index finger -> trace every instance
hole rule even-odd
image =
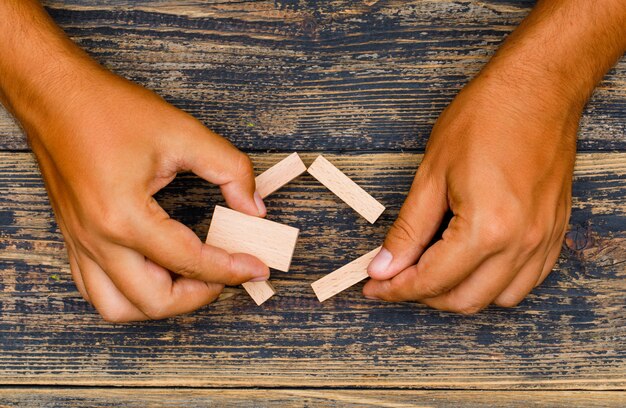
[[[456,216],[451,221],[442,238],[425,251],[416,265],[409,266],[391,279],[381,281],[371,280],[365,285],[363,292],[366,297],[383,299],[389,301],[398,301],[418,300],[437,296],[448,291],[460,283],[481,265],[491,254],[487,251],[482,251],[477,248],[476,241],[471,235],[465,221]]]

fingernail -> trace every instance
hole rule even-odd
[[[380,298],[370,295],[365,295],[365,298],[372,300],[380,300]]]
[[[266,214],[266,208],[262,198],[261,197],[259,193],[255,191],[254,196],[255,203],[258,211],[258,215],[262,216]]]
[[[256,277],[250,280],[250,282],[256,282],[267,281],[268,279],[268,277],[266,276],[258,276],[260,277]]]
[[[382,274],[386,272],[390,265],[393,259],[393,255],[386,249],[382,248],[379,252],[374,258],[369,265],[368,271],[374,274]]]

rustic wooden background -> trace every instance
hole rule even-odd
[[[152,89],[248,151],[260,172],[291,151],[301,151],[307,164],[321,151],[389,208],[373,227],[306,174],[267,200],[269,218],[296,226],[302,231],[290,273],[272,273],[279,294],[259,309],[240,288],[230,288],[219,302],[192,314],[162,321],[119,325],[105,323],[79,295],[71,281],[62,239],[52,215],[42,181],[21,131],[0,108],[0,405],[111,405],[126,400],[128,406],[248,403],[255,406],[312,405],[441,406],[542,405],[620,406],[626,397],[626,61],[622,60],[605,78],[586,109],[580,131],[571,225],[556,271],[515,310],[492,307],[479,315],[467,317],[439,312],[414,304],[389,304],[363,299],[357,286],[320,305],[308,284],[378,244],[402,203],[434,120],[459,89],[475,74],[534,4],[527,0],[324,1],[62,0],[44,2],[53,17],[77,43],[109,68]],[[181,175],[157,197],[168,211],[204,237],[213,205],[222,202],[217,189],[191,175]],[[186,391],[167,387],[194,387]]]

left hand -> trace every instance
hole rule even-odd
[[[476,313],[492,303],[506,307],[514,307],[549,274],[558,258],[570,214],[572,178],[576,144],[576,131],[581,109],[579,103],[568,104],[551,85],[517,81],[502,83],[502,73],[491,73],[487,70],[468,85],[442,114],[434,128],[423,159],[407,198],[387,236],[381,251],[369,266],[370,281],[364,287],[364,296],[389,301],[418,301],[438,309],[469,314]],[[448,210],[454,214],[440,241],[428,247]]]

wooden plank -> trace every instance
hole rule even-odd
[[[305,165],[298,154],[294,152],[258,176],[256,178],[256,189],[262,198],[265,198],[299,176],[307,170]]]
[[[487,0],[476,2],[461,0],[395,0],[381,1],[341,0],[292,2],[286,1],[108,0],[45,0],[53,18],[91,55],[112,70],[157,92],[175,105],[187,111],[244,150],[313,151],[323,148],[328,151],[424,149],[433,124],[445,107],[469,79],[478,72],[503,40],[519,23],[534,4],[534,0]],[[596,91],[583,116],[578,145],[583,150],[626,150],[626,62],[624,58]],[[0,149],[26,149],[27,145],[17,126],[0,113]]]
[[[444,407],[464,407],[469,408],[503,406],[511,408],[544,407],[569,408],[573,406],[589,408],[600,407],[623,407],[623,402],[626,398],[626,392],[552,391],[523,392],[507,391],[417,391],[395,390],[277,389],[252,390],[248,389],[161,389],[131,388],[114,389],[108,388],[89,388],[81,389],[57,387],[53,388],[0,388],[0,405],[37,407],[42,406],[68,407],[83,406],[99,407],[104,406],[146,407],[151,406],[179,407],[184,406],[254,406],[283,408],[295,406],[336,407],[361,407],[365,406],[397,408]]]
[[[228,288],[219,301],[194,313],[162,321],[117,325],[104,322],[78,294],[70,277],[64,247],[34,160],[27,153],[0,153],[0,384],[44,384],[102,386],[268,387],[277,388],[301,384],[311,387],[406,388],[470,389],[483,390],[525,389],[530,398],[538,390],[626,390],[626,202],[626,153],[581,153],[577,156],[571,224],[559,262],[550,277],[514,310],[491,307],[476,316],[462,316],[434,311],[416,304],[389,304],[363,299],[359,284],[320,305],[309,284],[381,243],[407,192],[422,155],[394,153],[327,155],[329,159],[366,190],[384,199],[389,208],[373,226],[346,206],[335,206],[336,197],[311,177],[300,177],[266,199],[270,220],[298,227],[301,232],[289,274],[275,273],[272,277],[282,296],[258,309],[241,288]],[[218,188],[191,174],[182,174],[155,197],[171,216],[191,227],[200,236],[206,236],[213,205],[224,203]],[[260,172],[278,161],[282,154],[254,154],[251,158]],[[301,158],[310,163],[318,154],[306,153]]]
[[[257,257],[269,267],[285,272],[289,269],[299,232],[297,228],[241,213],[222,206],[217,205],[214,210],[206,240],[208,244],[224,249],[230,253],[246,253]]]
[[[320,154],[306,171],[315,178],[371,223],[374,224],[385,209],[384,206]]]
[[[373,250],[336,270],[311,284],[312,288],[320,302],[322,302],[367,278],[368,276],[367,268],[369,264],[380,250],[380,246]]]

